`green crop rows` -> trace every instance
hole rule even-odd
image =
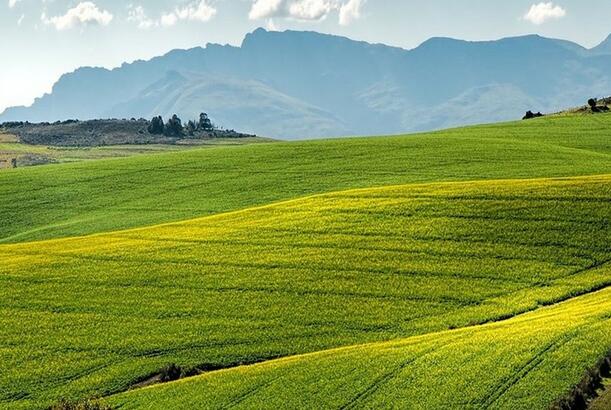
[[[236,405],[246,408],[328,408],[355,407],[544,409],[578,382],[586,369],[611,347],[611,223],[611,147],[608,134],[611,116],[552,117],[529,122],[465,128],[423,135],[224,147],[0,172],[0,344],[0,409],[44,408],[60,400],[98,397],[119,408],[219,408]],[[169,362],[191,370],[227,369],[189,379],[121,393],[156,375]]]
[[[611,289],[606,290],[496,324],[430,334],[395,341],[348,348],[289,358],[253,366],[215,372],[188,380],[140,390],[113,398],[109,401],[123,409],[208,408],[390,408],[447,409],[484,408],[509,409],[545,409],[558,397],[566,393],[566,387],[578,383],[583,370],[583,363],[593,362],[606,353],[611,337],[611,326],[608,322],[611,314]]]
[[[188,219],[313,194],[347,189],[420,182],[583,175],[611,173],[611,146],[609,142],[611,115],[546,118],[536,121],[465,128],[424,135],[268,144],[221,148],[51,166],[0,172],[0,241],[11,242],[80,235]]]

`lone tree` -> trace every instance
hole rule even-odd
[[[161,116],[155,116],[151,121],[148,127],[148,132],[151,134],[157,135],[165,133],[164,132],[164,124],[163,120]]]
[[[211,121],[206,113],[201,113],[200,116],[198,126],[199,129],[205,131],[212,131],[215,129],[214,128]]]
[[[183,128],[182,123],[179,117],[175,113],[168,121],[165,127],[165,135],[171,137],[180,137],[183,133]]]

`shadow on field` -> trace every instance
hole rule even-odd
[[[573,389],[566,397],[560,399],[551,406],[551,410],[586,410],[591,408],[590,404],[596,399],[604,388],[604,380],[611,377],[611,351],[608,351],[607,356],[602,359],[593,367],[587,370],[581,381]]]
[[[184,368],[174,363],[169,364],[156,373],[143,377],[130,386],[129,390],[132,390],[157,384],[170,382],[189,377],[198,376],[210,372],[257,364],[281,358],[283,356],[273,356],[269,357],[238,361],[225,364],[212,363],[208,363],[188,368]]]

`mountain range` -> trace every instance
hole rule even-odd
[[[218,125],[264,136],[287,139],[311,138],[332,136],[386,134],[436,129],[461,125],[517,119],[527,110],[545,111],[549,112],[584,103],[589,97],[611,94],[611,36],[595,48],[587,49],[575,43],[532,35],[491,41],[471,42],[446,38],[433,38],[411,50],[351,40],[347,38],[311,32],[257,30],[246,36],[240,47],[213,44],[187,50],[175,50],[147,61],[138,61],[113,69],[85,67],[64,75],[56,82],[51,92],[39,98],[29,107],[11,107],[0,115],[0,121],[51,121],[69,119],[117,118],[167,116],[176,113],[184,119],[195,118],[205,110]]]

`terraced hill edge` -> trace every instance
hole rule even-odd
[[[611,289],[607,288],[598,291],[496,323],[428,334],[393,341],[346,347],[285,358],[254,365],[218,371],[175,382],[138,389],[105,399],[109,403],[122,409],[204,408],[223,408],[228,405],[239,408],[311,407],[336,408],[384,408],[388,407],[461,409],[466,407],[508,409],[545,409],[578,382],[584,371],[611,347]]]
[[[427,184],[353,190],[178,223],[95,236],[0,246],[0,312],[6,371],[0,374],[0,402],[16,409],[43,407],[62,397],[79,398],[120,392],[171,362],[187,368],[207,363],[218,366],[418,335],[502,319],[610,284],[609,262],[611,234],[607,204],[611,198],[611,175],[592,177],[489,182]]]

